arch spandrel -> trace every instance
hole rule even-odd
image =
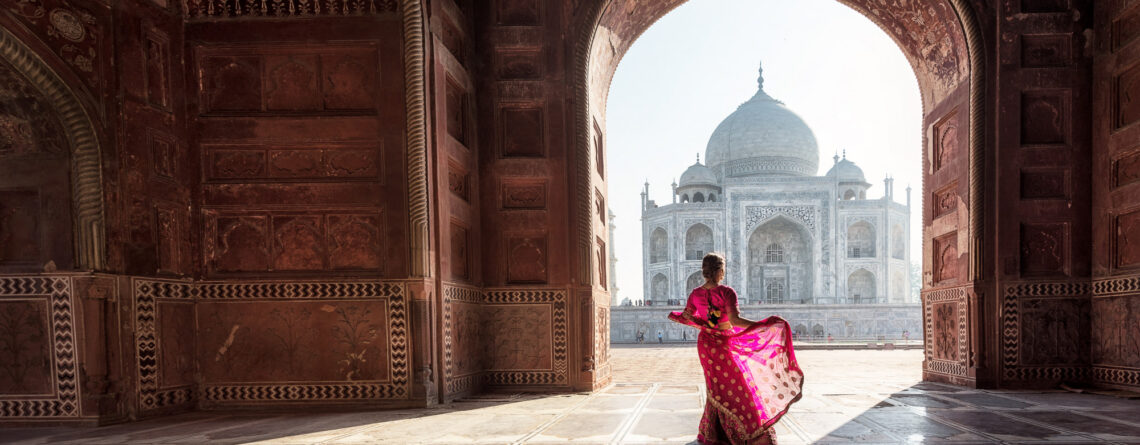
[[[32,50],[7,29],[0,27],[0,57],[39,91],[57,115],[69,147],[71,160],[70,165],[71,197],[72,201],[75,269],[104,270],[106,257],[103,194],[103,183],[101,167],[101,151],[95,126],[74,91]]]

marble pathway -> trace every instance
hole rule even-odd
[[[692,442],[704,399],[694,346],[616,346],[613,350],[615,384],[594,394],[535,395],[531,394],[486,394],[432,409],[360,412],[236,413],[199,412],[95,429],[45,428],[0,429],[0,442],[27,444],[56,443],[113,444],[254,443],[273,444],[432,443],[623,444]],[[1010,443],[1029,444],[1140,443],[1140,400],[1052,391],[980,391],[920,382],[921,351],[803,351],[798,354],[806,373],[805,397],[777,426],[780,444]]]

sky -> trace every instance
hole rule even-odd
[[[608,196],[615,219],[616,282],[619,298],[643,298],[640,193],[646,180],[650,185],[650,197],[660,205],[672,202],[670,184],[705,151],[709,136],[720,122],[756,92],[757,70],[762,62],[765,91],[801,116],[813,130],[820,148],[820,176],[833,165],[832,155],[846,151],[847,158],[862,168],[869,183],[868,199],[883,196],[883,179],[888,173],[895,178],[895,201],[904,202],[906,186],[912,185],[911,258],[921,259],[921,157],[922,105],[915,73],[894,41],[869,19],[834,0],[690,0],[656,22],[632,46],[618,66],[610,90],[607,109],[607,158],[610,171]]]

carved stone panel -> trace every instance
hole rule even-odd
[[[502,188],[502,207],[505,209],[546,209],[547,189],[545,182],[527,181],[504,181]]]
[[[1023,92],[1021,100],[1021,145],[1042,145],[1065,144],[1068,140],[1068,131],[1070,116],[1068,92],[1048,91],[1035,91],[1033,92]]]
[[[266,74],[266,109],[271,110],[286,110],[290,111],[318,109],[321,99],[318,84],[318,58],[314,56],[271,56],[264,59]]]
[[[953,279],[958,278],[958,259],[957,232],[953,232],[934,239],[933,277],[933,282],[938,283]]]
[[[540,4],[539,0],[502,0],[497,2],[497,22],[499,25],[518,26],[531,26],[540,24]]]
[[[146,33],[143,44],[146,72],[145,80],[147,101],[153,106],[165,110],[169,110],[171,105],[170,76],[170,66],[171,66],[169,37],[161,31],[156,29],[149,29]]]
[[[51,348],[50,312],[47,299],[32,299],[6,300],[0,299],[0,395],[36,395],[51,394],[53,390]]]
[[[380,216],[375,214],[355,214],[345,213],[328,215],[329,233],[328,248],[331,268],[337,270],[345,270],[362,269],[375,270],[382,269]]]
[[[547,241],[545,236],[518,236],[516,237],[508,237],[507,242],[508,246],[507,265],[507,282],[512,283],[545,283],[547,279]]]
[[[373,55],[366,53],[358,54],[327,54],[321,55],[321,61],[323,85],[323,104],[325,110],[367,110],[375,108],[375,83],[376,61]]]
[[[933,193],[932,199],[933,209],[933,217],[937,218],[947,214],[953,213],[956,209],[958,204],[958,185],[956,181]]]
[[[1085,299],[1033,299],[1023,298],[1019,300],[1020,342],[1020,365],[1030,366],[1082,364],[1088,362],[1089,352],[1086,346],[1089,340],[1090,330],[1088,319],[1090,311],[1089,301]]]
[[[1140,181],[1140,150],[1135,150],[1132,152],[1124,155],[1113,162],[1112,172],[1113,180],[1113,187],[1120,187]]]
[[[955,362],[959,361],[959,306],[960,302],[945,302],[932,304],[933,324],[932,340],[933,346],[933,358],[940,360]]]
[[[1070,187],[1068,169],[1023,169],[1020,174],[1020,194],[1022,199],[1068,199]]]
[[[273,269],[281,271],[308,271],[324,269],[327,256],[324,247],[326,237],[324,225],[321,216],[274,216],[273,221]]]
[[[596,263],[599,285],[603,288],[608,288],[607,281],[607,272],[609,264],[606,254],[606,244],[599,236],[596,240],[597,247],[596,250]]]
[[[446,125],[447,133],[460,143],[466,146],[468,142],[468,108],[469,99],[468,94],[464,88],[459,85],[460,84],[449,77],[447,79],[445,93],[445,107]]]
[[[1067,275],[1067,268],[1069,232],[1067,223],[1022,223],[1021,228],[1020,253],[1021,276],[1048,276]]]
[[[501,80],[529,80],[540,79],[543,74],[543,63],[540,50],[511,50],[498,52],[497,75]]]
[[[500,123],[501,152],[503,157],[545,157],[544,122],[542,108],[505,108],[501,110]]]
[[[257,111],[262,109],[262,71],[260,57],[222,57],[207,57],[202,63],[202,80],[204,87],[203,108],[207,111]]]
[[[1115,111],[1116,117],[1115,121],[1117,129],[1127,126],[1140,120],[1140,64],[1135,64],[1130,68],[1119,74],[1115,80],[1115,94],[1113,99],[1115,107]]]
[[[157,319],[156,323],[159,344],[157,348],[159,362],[159,389],[191,385],[195,383],[195,351],[196,330],[194,314],[194,306],[190,302],[180,303],[161,301],[156,304]]]
[[[468,232],[467,228],[454,222],[450,225],[451,269],[452,278],[465,280],[470,278],[470,258]]]
[[[1115,263],[1116,267],[1125,268],[1140,266],[1140,209],[1135,209],[1116,216],[1116,220],[1114,225],[1115,231],[1113,235],[1115,251]]]
[[[1021,36],[1021,65],[1025,68],[1055,68],[1068,66],[1072,59],[1072,42],[1069,34],[1045,34],[1043,35],[1027,35]]]
[[[470,202],[470,188],[471,180],[467,171],[458,163],[453,161],[448,163],[448,188],[450,192],[461,199],[466,202]]]
[[[178,274],[190,274],[187,264],[188,250],[184,247],[189,244],[189,212],[187,207],[168,203],[156,205],[155,211],[157,238],[157,248],[158,268],[159,272]]]
[[[147,129],[147,144],[150,148],[151,159],[154,175],[159,178],[169,180],[174,180],[178,177],[179,165],[178,158],[177,142],[173,136],[161,131],[153,129]]]
[[[214,269],[223,272],[261,271],[268,270],[270,263],[268,220],[266,216],[248,216],[216,217],[216,228]]]
[[[1130,43],[1140,36],[1140,8],[1133,7],[1114,20],[1111,25],[1111,29],[1112,45],[1114,49],[1118,49]]]
[[[959,138],[957,110],[951,112],[940,120],[934,127],[932,158],[932,167],[935,172],[940,170],[952,160],[958,150],[959,142]]]
[[[197,305],[201,346],[199,360],[204,381],[219,383],[286,382],[308,381],[333,382],[390,381],[388,341],[389,332],[387,300],[341,301],[283,301],[201,302]]]
[[[553,347],[551,327],[554,323],[551,304],[485,304],[483,308],[484,312],[484,321],[482,333],[483,345],[489,371],[528,371],[549,370],[553,368]]]
[[[1140,368],[1140,298],[1133,296],[1115,296],[1104,298],[1096,298],[1092,300],[1092,312],[1091,319],[1096,322],[1092,329],[1092,364],[1122,367]]]

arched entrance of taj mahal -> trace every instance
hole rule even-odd
[[[0,395],[0,419],[102,422],[212,408],[306,406],[427,406],[491,389],[555,391],[594,390],[610,383],[607,217],[606,100],[610,77],[636,37],[683,1],[385,0],[315,2],[235,0],[82,2],[0,0],[0,71],[10,93],[0,100],[0,171],[20,171],[0,179],[0,310],[18,338],[20,360],[0,360],[0,368],[12,375]],[[1069,380],[1130,388],[1140,387],[1140,321],[1140,123],[1140,7],[1075,0],[901,1],[842,0],[892,36],[913,67],[923,98],[923,245],[924,379],[985,388],[1042,387]]]

